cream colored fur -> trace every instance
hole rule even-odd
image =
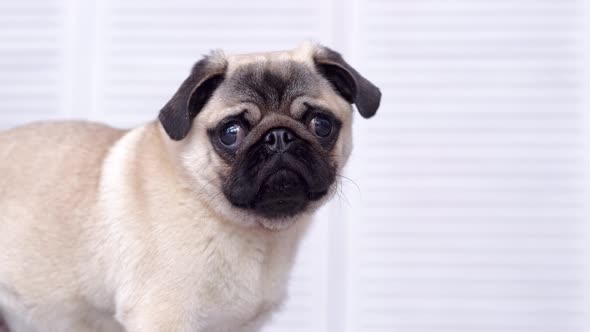
[[[298,244],[309,223],[310,214],[321,202],[293,220],[286,220],[275,231],[259,226],[254,217],[232,206],[222,196],[216,173],[227,167],[207,142],[206,128],[241,105],[226,105],[214,96],[195,122],[188,137],[178,142],[169,139],[158,121],[129,131],[118,130],[95,124],[70,122],[34,124],[0,133],[0,312],[13,332],[255,332],[284,299],[286,286]],[[341,168],[351,152],[351,107],[326,86],[318,103],[324,103],[336,111],[343,124],[340,137],[334,149],[334,162]],[[307,45],[295,51],[228,58],[230,70],[241,62],[290,58],[309,63],[313,48]],[[293,103],[293,113],[300,112],[302,100]]]
[[[7,321],[17,331],[123,331],[122,326],[128,331],[253,331],[285,297],[285,284],[298,241],[307,225],[306,219],[299,221],[289,229],[278,232],[239,225],[219,218],[206,206],[211,202],[200,197],[183,182],[184,176],[165,147],[165,135],[156,122],[125,133],[101,126],[81,123],[54,123],[33,125],[0,134],[1,178],[0,249],[0,306]],[[84,174],[70,174],[73,169]],[[68,156],[57,160],[55,155]],[[40,188],[32,193],[29,188]]]

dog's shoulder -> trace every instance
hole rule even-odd
[[[43,122],[35,123],[0,132],[0,181],[1,187],[0,192],[10,192],[11,197],[29,196],[36,194],[40,197],[49,197],[49,191],[53,193],[50,197],[58,197],[57,192],[74,194],[81,186],[95,183],[99,176],[101,163],[112,145],[124,135],[125,131],[94,123],[93,122]]]
[[[111,144],[122,136],[126,131],[121,129],[117,129],[103,124],[83,121],[48,121],[46,122],[37,122],[6,130],[0,132],[0,151],[3,152],[9,147],[16,147],[20,146],[25,148],[32,144],[37,146],[42,143],[44,146],[51,145],[54,147],[69,147],[92,146],[97,147],[107,144]]]
[[[0,160],[5,161],[0,163],[0,167],[8,167],[12,164],[21,167],[34,164],[48,166],[48,162],[57,162],[64,167],[71,166],[66,164],[85,160],[94,162],[94,158],[103,156],[113,143],[124,135],[125,131],[97,123],[69,121],[71,122],[40,122],[22,126],[0,132]]]

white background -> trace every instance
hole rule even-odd
[[[290,285],[291,299],[266,331],[482,332],[568,332],[589,331],[588,316],[588,162],[587,81],[584,72],[587,54],[586,3],[581,0],[325,0],[284,1],[94,0],[1,0],[0,5],[0,128],[43,119],[83,118],[128,127],[154,119],[199,57],[215,47],[234,53],[292,48],[309,37],[341,51],[352,65],[381,88],[385,97],[376,118],[367,121],[355,115],[355,150],[338,198],[322,211],[304,245]]]

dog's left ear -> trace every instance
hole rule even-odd
[[[189,76],[182,84],[170,101],[160,110],[159,119],[163,127],[171,139],[176,140],[181,140],[187,136],[192,125],[192,121],[198,113],[206,104],[214,92],[224,79],[227,64],[220,54],[212,54],[197,62],[193,67]]]
[[[316,67],[320,74],[326,78],[340,95],[351,104],[355,104],[361,115],[365,118],[369,118],[374,115],[379,107],[381,96],[380,90],[373,84],[361,75],[345,61],[339,53],[327,47],[320,46],[315,49],[313,57]]]

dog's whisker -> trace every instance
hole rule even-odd
[[[357,192],[359,195],[362,194],[360,187],[355,181],[348,177],[341,174],[336,174],[336,176],[342,180],[345,180],[352,184],[353,184],[357,191]]]

